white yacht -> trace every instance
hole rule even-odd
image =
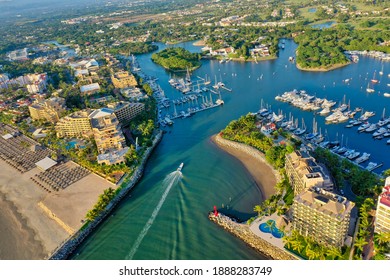
[[[368,153],[363,153],[362,155],[355,160],[355,163],[359,164],[369,159],[370,158],[370,154]]]

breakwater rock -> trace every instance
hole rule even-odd
[[[242,240],[249,246],[260,252],[262,254],[272,259],[279,260],[297,260],[297,258],[291,254],[286,251],[275,246],[263,239],[259,237],[252,232],[247,224],[241,224],[234,221],[230,218],[220,213],[216,217],[212,211],[209,215],[209,219],[229,232]]]
[[[144,169],[148,159],[154,149],[161,140],[163,135],[162,131],[159,131],[155,137],[152,146],[147,149],[144,154],[142,161],[131,176],[126,184],[115,197],[107,206],[105,210],[96,219],[67,239],[64,243],[59,246],[49,258],[49,259],[54,260],[63,260],[68,258],[77,248],[83,241],[87,237],[91,234],[94,230],[111,212],[115,207],[129,192],[137,183],[141,178],[143,174]]]

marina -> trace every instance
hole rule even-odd
[[[303,117],[307,132],[297,137],[312,139],[306,143],[332,148],[337,145],[362,153],[354,161],[365,154],[370,154],[369,159],[359,163],[364,168],[368,168],[379,174],[390,167],[388,138],[377,140],[368,132],[357,133],[358,127],[366,122],[376,123],[380,121],[383,108],[390,114],[388,100],[382,94],[388,91],[390,63],[383,61],[383,75],[377,75],[382,67],[382,61],[368,56],[359,55],[359,62],[328,72],[315,72],[301,71],[292,63],[288,63],[289,57],[295,57],[296,45],[290,40],[286,40],[284,50],[280,50],[279,58],[271,61],[264,61],[257,63],[241,63],[232,61],[228,63],[210,60],[204,60],[201,67],[192,73],[194,83],[196,77],[207,78],[211,81],[207,87],[214,90],[215,76],[233,90],[231,94],[226,91],[220,91],[224,104],[222,108],[216,108],[197,113],[186,119],[176,119],[149,160],[145,170],[145,175],[129,197],[120,204],[115,211],[115,215],[106,220],[78,249],[74,259],[97,259],[103,254],[108,259],[124,259],[129,253],[163,194],[165,190],[162,182],[166,175],[177,169],[181,162],[185,163],[183,179],[178,186],[173,187],[154,222],[134,255],[133,259],[264,259],[265,257],[249,248],[243,243],[209,222],[205,214],[205,209],[212,209],[214,205],[224,213],[246,220],[255,215],[252,207],[262,202],[262,194],[246,170],[236,159],[215,147],[209,138],[224,128],[230,122],[249,112],[258,112],[263,98],[263,115],[273,119],[283,111],[284,119],[279,121],[280,127],[289,125],[290,117],[301,126]],[[320,111],[303,110],[287,103],[275,100],[276,95],[295,89],[305,89],[308,94],[335,102],[331,109],[335,109],[345,97],[346,103],[351,99],[351,108],[377,113],[360,124],[346,129],[350,120],[356,120],[363,113],[357,112],[354,118],[342,123],[326,125],[325,117],[315,114]],[[188,96],[173,88],[168,82],[171,77],[169,72],[153,63],[150,59],[151,54],[136,56],[143,72],[155,77],[165,96],[171,100],[170,107],[161,110],[172,116],[174,111],[173,101]],[[379,83],[372,85],[376,92],[369,95],[366,91],[367,83],[372,79],[375,69]],[[179,45],[193,52],[201,50],[188,42]],[[313,118],[314,116],[318,135],[313,137]],[[177,105],[177,114],[184,110],[179,106],[189,106],[191,100],[183,105]],[[210,92],[205,92],[201,95],[209,98]],[[198,245],[207,243],[207,250]],[[160,50],[167,46],[163,44],[158,44]],[[212,93],[214,103],[218,96]],[[342,81],[350,78],[348,84]],[[273,112],[267,114],[265,110]]]

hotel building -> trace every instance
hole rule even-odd
[[[92,135],[92,129],[89,117],[90,110],[83,110],[81,111],[75,112],[68,116],[61,118],[55,127],[57,134],[57,138],[70,137],[87,137]]]
[[[385,185],[381,193],[378,198],[376,214],[375,223],[375,232],[379,233],[382,232],[390,232],[390,177],[386,177]]]
[[[107,105],[108,108],[114,110],[114,112],[119,121],[122,125],[126,125],[132,119],[145,110],[145,105],[142,103],[119,102]]]
[[[90,119],[94,137],[98,150],[99,154],[102,154],[116,150],[119,150],[125,147],[125,139],[123,134],[120,128],[119,122],[112,109],[106,108],[101,108],[103,109],[98,109],[92,112],[89,116]]]
[[[115,87],[115,88],[119,88],[121,89],[134,86],[137,86],[137,82],[134,76],[126,71],[123,71],[113,74],[111,77],[112,82]]]
[[[53,97],[51,98],[46,100],[42,100],[32,104],[29,108],[30,115],[33,120],[44,120],[48,121],[52,123],[56,123],[59,120],[60,114],[66,110],[65,102],[64,98],[57,97]]]
[[[314,158],[307,153],[303,151],[296,151],[286,155],[285,168],[290,183],[294,190],[294,194],[297,195],[306,190],[312,187],[318,187],[327,190],[333,190],[333,184],[330,178],[325,173],[322,167],[316,163]]]
[[[344,245],[347,237],[351,218],[351,212],[354,206],[353,202],[349,201],[345,198],[322,189],[313,187],[296,196],[295,196],[292,207],[292,229],[298,231],[301,235],[313,237],[316,241],[325,245],[331,245],[339,248]]]

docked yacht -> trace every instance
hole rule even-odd
[[[366,128],[365,132],[369,132],[368,133],[375,131],[377,129],[377,125],[376,124],[372,124],[367,128]]]
[[[355,163],[359,164],[369,159],[370,158],[370,154],[368,153],[363,153],[361,156],[356,159],[355,158]]]
[[[360,156],[360,152],[354,151],[356,152],[354,152],[347,156],[348,159],[353,160]]]
[[[358,127],[358,132],[363,132],[364,131],[369,127],[370,127],[371,124],[368,122],[365,123]]]
[[[365,169],[369,171],[371,171],[378,167],[380,165],[377,163],[373,162],[369,162],[369,163]]]
[[[387,129],[383,127],[379,128],[376,132],[373,133],[373,137],[381,136],[382,135],[386,133],[387,133]]]

